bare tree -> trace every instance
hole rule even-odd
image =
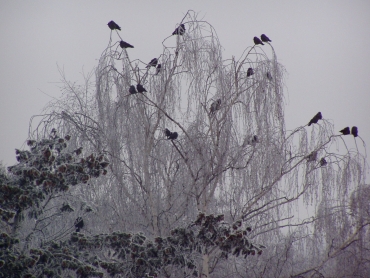
[[[284,123],[284,68],[278,61],[272,44],[248,46],[239,58],[223,59],[222,46],[212,25],[198,18],[194,11],[188,11],[181,22],[187,28],[183,34],[176,33],[163,41],[163,51],[157,58],[161,68],[147,67],[149,62],[131,58],[128,50],[119,48],[120,38],[111,36],[107,47],[102,53],[94,76],[87,75],[83,86],[78,86],[62,77],[64,94],[62,98],[49,104],[37,128],[32,128],[31,137],[38,136],[56,126],[60,132],[71,134],[75,145],[84,145],[84,150],[102,153],[110,158],[110,171],[104,186],[93,184],[79,193],[97,212],[95,232],[110,232],[116,230],[141,231],[149,237],[166,236],[173,228],[186,224],[200,212],[208,214],[222,214],[229,221],[252,227],[252,238],[270,247],[263,255],[247,262],[238,258],[226,260],[218,249],[204,248],[199,266],[201,277],[223,277],[231,274],[235,277],[284,277],[304,275],[317,275],[324,269],[330,273],[339,273],[334,266],[346,257],[347,247],[359,243],[364,244],[368,231],[368,220],[360,207],[355,206],[357,193],[365,182],[366,160],[359,150],[348,149],[341,136],[334,133],[332,123],[323,117],[315,119],[310,127],[303,125],[288,133]],[[297,215],[298,208],[308,208],[312,213],[302,220]],[[139,93],[129,88],[141,84],[147,92]],[[359,267],[370,258],[360,251]],[[171,272],[163,269],[163,277],[170,277]],[[350,204],[358,210],[352,214]],[[356,245],[355,250],[363,250],[361,245]],[[177,138],[170,138],[176,132]]]

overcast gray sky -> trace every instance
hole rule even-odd
[[[162,42],[174,29],[189,9],[199,12],[199,16],[213,25],[224,48],[224,60],[233,56],[239,57],[244,49],[253,44],[253,37],[265,33],[270,37],[280,63],[284,65],[288,73],[285,92],[286,100],[285,112],[287,130],[306,124],[319,111],[335,124],[335,130],[354,125],[359,126],[359,134],[366,143],[370,142],[370,1],[292,1],[248,1],[244,0],[202,1],[141,1],[137,0],[105,1],[35,1],[0,0],[0,161],[9,166],[16,163],[14,149],[21,148],[27,138],[29,121],[32,115],[40,114],[42,109],[53,97],[58,98],[61,94],[58,84],[60,77],[57,66],[63,68],[68,80],[83,83],[82,71],[90,72],[108,43],[110,31],[106,24],[112,19],[122,27],[121,37],[136,47],[129,50],[132,60],[138,58],[146,62],[162,53]],[[353,136],[347,136],[343,139],[352,147],[354,140]]]

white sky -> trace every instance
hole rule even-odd
[[[320,110],[324,118],[332,121],[338,131],[346,126],[358,125],[359,134],[366,143],[370,142],[370,0],[356,1],[284,1],[206,0],[158,1],[123,0],[119,1],[38,1],[0,0],[0,161],[9,166],[16,163],[14,149],[21,148],[27,138],[29,121],[32,115],[40,114],[42,109],[53,97],[58,98],[61,94],[58,84],[61,78],[56,65],[64,69],[67,79],[83,84],[82,71],[91,72],[108,43],[110,32],[107,24],[111,19],[121,26],[120,36],[136,48],[128,50],[132,60],[138,58],[148,62],[162,52],[162,40],[169,36],[188,10],[192,9],[215,27],[224,50],[224,60],[233,56],[239,57],[244,49],[253,44],[253,37],[265,33],[271,40],[279,60],[288,70],[285,93],[286,99],[286,128],[291,129],[306,124]],[[345,142],[353,146],[353,136],[345,136]]]

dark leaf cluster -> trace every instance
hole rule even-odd
[[[96,156],[92,154],[84,158],[80,158],[82,151],[82,147],[72,151],[67,151],[67,142],[70,138],[69,134],[63,138],[56,135],[56,132],[52,132],[50,138],[38,141],[32,140],[26,141],[31,150],[20,150],[16,149],[16,157],[19,163],[13,166],[8,167],[9,175],[0,177],[0,214],[3,221],[9,221],[17,213],[34,206],[38,206],[50,192],[60,192],[67,191],[71,185],[76,185],[80,183],[87,183],[91,177],[98,177],[107,173],[106,167],[110,164],[103,155]]]

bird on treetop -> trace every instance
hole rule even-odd
[[[317,123],[318,121],[318,120],[322,119],[322,115],[321,112],[319,112],[309,121],[308,126],[309,126],[313,123]]]
[[[121,30],[120,26],[117,24],[112,20],[113,21],[111,21],[107,24],[110,29],[113,30],[118,29],[116,30]]]
[[[168,140],[173,140],[177,139],[178,135],[178,133],[176,132],[172,132],[166,128],[165,130],[165,134]]]
[[[355,126],[354,125],[351,129],[351,134],[355,137],[359,136],[358,135],[358,128]]]
[[[133,48],[135,47],[130,44],[122,40],[120,42],[120,47],[123,48]]]
[[[168,139],[173,140],[177,139],[178,135],[178,133],[176,132],[172,132]]]
[[[221,99],[218,99],[212,103],[210,107],[210,112],[211,114],[220,109],[221,105]]]
[[[253,37],[255,38],[252,40],[254,40],[254,44],[257,45],[259,44],[264,45],[261,40],[257,37]]]
[[[273,78],[270,72],[267,72],[266,75],[268,80],[272,81],[273,79]]]
[[[158,64],[156,68],[156,76],[161,70],[161,64]]]
[[[165,130],[165,134],[168,139],[171,135],[171,132],[166,128]]]
[[[340,132],[344,135],[349,135],[350,133],[350,128],[348,127],[347,127],[343,128],[343,129],[338,132]]]
[[[145,88],[140,84],[136,84],[138,85],[136,87],[138,92],[140,93],[147,92]]]
[[[309,162],[316,161],[317,155],[317,151],[314,151],[312,152],[306,157],[308,161]]]
[[[151,66],[156,67],[157,63],[158,63],[158,59],[157,58],[153,58],[148,64],[146,67],[146,68],[150,68]]]
[[[327,162],[325,158],[323,158],[325,157],[321,158],[320,162],[320,166],[324,166],[327,165]]]
[[[261,40],[264,42],[273,42],[264,34],[261,35]]]
[[[254,72],[252,68],[248,68],[247,73],[247,77],[248,77],[254,74]]]
[[[174,30],[172,34],[173,35],[182,35],[184,34],[186,29],[185,28],[184,24],[182,24]]]
[[[136,94],[137,92],[135,88],[135,86],[131,85],[129,89],[129,93],[132,94]]]

